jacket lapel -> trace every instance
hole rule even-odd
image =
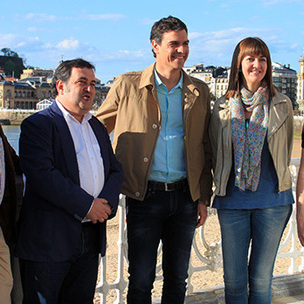
[[[229,99],[228,101],[225,97],[221,99],[223,100],[222,101],[219,106],[220,108],[219,112],[220,122],[223,128],[227,127],[228,123],[229,125],[231,124],[230,117],[231,117],[230,106]]]
[[[54,118],[54,124],[56,125],[57,129],[61,142],[62,149],[63,153],[66,163],[69,174],[74,183],[80,185],[79,172],[77,158],[73,140],[67,124],[62,114],[55,101],[54,101],[52,105],[50,106],[50,110]]]
[[[268,135],[268,139],[272,137],[271,136],[277,132],[277,131],[282,125],[286,120],[288,118],[288,114],[287,113],[282,111],[277,105],[280,103],[286,103],[286,101],[277,98],[277,93],[270,104],[270,109],[269,114],[270,112],[269,120]]]
[[[104,136],[100,136],[103,134],[103,130],[101,128],[99,121],[97,121],[92,117],[93,118],[89,120],[89,123],[94,133],[99,145],[100,149],[101,156],[103,159],[104,169],[105,175],[107,171],[108,173],[109,168],[109,164],[107,156],[107,152],[106,150],[107,144]]]
[[[139,87],[140,90],[144,89],[148,90],[152,97],[151,101],[156,108],[158,113],[158,120],[161,121],[160,109],[159,108],[157,92],[156,88],[154,72],[155,66],[155,62],[152,64],[144,70],[142,72],[140,80]]]
[[[186,122],[190,111],[200,93],[196,86],[195,86],[191,80],[191,79],[184,71],[183,73],[184,80],[183,83],[183,90],[182,94],[183,98],[183,112],[184,122]]]

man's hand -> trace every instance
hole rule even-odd
[[[207,206],[205,204],[201,203],[199,203],[198,206],[197,223],[196,228],[197,228],[203,225],[207,217]]]
[[[99,198],[95,198],[93,201],[92,207],[86,216],[89,219],[95,224],[98,221],[102,223],[103,222],[108,219],[108,218],[111,214],[112,213],[111,208],[107,200]]]

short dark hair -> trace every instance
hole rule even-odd
[[[80,58],[77,58],[77,59],[62,61],[57,68],[54,74],[54,76],[52,80],[51,88],[52,94],[54,98],[58,95],[58,92],[56,86],[57,80],[61,80],[65,83],[67,83],[70,78],[72,69],[73,67],[78,68],[85,68],[92,69],[94,72],[96,67],[89,62]]]
[[[231,67],[230,76],[228,84],[228,89],[225,95],[227,99],[234,96],[239,96],[241,88],[243,84],[241,65],[242,61],[246,56],[251,55],[261,55],[266,57],[267,61],[267,69],[266,74],[264,78],[267,84],[269,92],[269,99],[272,99],[275,94],[275,89],[273,84],[272,73],[272,66],[270,54],[269,50],[267,46],[263,40],[257,37],[247,37],[238,43],[234,51],[232,59]]]
[[[179,19],[175,17],[169,16],[168,17],[160,19],[159,21],[155,22],[151,30],[150,37],[150,42],[155,41],[159,44],[161,44],[164,32],[165,33],[171,31],[178,31],[185,30],[187,34],[188,32],[186,25]],[[156,55],[152,48],[152,51],[155,58],[157,56]]]

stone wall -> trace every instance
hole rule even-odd
[[[38,111],[34,110],[27,110],[23,111],[21,110],[17,111],[9,110],[0,110],[0,120],[8,119],[12,125],[17,125],[21,124],[22,120],[26,118],[36,112]]]

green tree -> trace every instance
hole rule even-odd
[[[10,49],[8,48],[2,48],[1,51],[2,52],[4,53],[4,56],[8,56],[8,54],[10,51]]]
[[[2,48],[1,51],[2,52],[4,53],[4,56],[15,57],[19,57],[18,53],[14,51],[13,51],[9,48]]]
[[[19,79],[21,72],[22,74],[24,67],[25,69],[23,59],[19,57],[18,53],[14,51],[9,48],[2,48],[1,51],[4,55],[5,56],[0,56],[0,65],[1,67],[4,71],[7,76],[12,76]]]

